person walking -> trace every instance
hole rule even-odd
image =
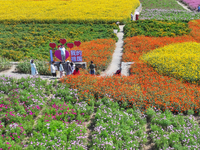
[[[131,21],[133,21],[134,16],[132,11],[131,13]]]
[[[80,75],[80,72],[78,67],[76,65],[76,68],[73,73],[73,75]]]
[[[94,66],[93,61],[91,61],[91,63],[89,67],[90,69],[90,74],[93,75],[95,74],[95,64]]]
[[[60,45],[62,46],[58,49],[62,52],[61,53],[62,62],[65,62],[65,57],[66,59],[65,53],[65,49],[64,45]]]
[[[36,66],[33,59],[30,61],[31,67],[31,75],[37,75],[38,73],[37,68],[36,70]]]
[[[67,61],[64,66],[64,69],[66,73],[66,75],[71,75],[72,73],[72,69],[69,61],[67,59]]]
[[[61,78],[62,78],[64,69],[63,68],[62,62],[60,62],[59,65],[60,77]]]
[[[56,66],[55,68],[54,63],[56,62],[52,61],[51,66],[51,72],[53,77],[56,77]]]

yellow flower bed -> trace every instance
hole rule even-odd
[[[119,21],[123,21],[129,18],[132,11],[134,12],[139,5],[140,4],[139,0],[46,0],[42,1],[38,0],[0,0],[0,7],[1,5],[0,14],[0,22],[11,21],[19,21],[24,22],[28,21],[29,22],[36,21],[40,22],[45,21],[51,21],[70,22],[78,22],[83,21],[89,22],[100,21],[104,22]]]
[[[141,58],[143,60],[147,63],[154,67],[159,73],[162,73],[166,75],[170,75],[179,79],[183,79],[191,82],[200,80],[200,44],[195,42],[187,42],[183,43],[173,44],[160,48],[156,49],[148,53],[143,55]]]

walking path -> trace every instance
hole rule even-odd
[[[192,12],[188,7],[188,6],[182,3],[177,0],[176,0],[179,5],[180,5],[186,10],[190,12]]]
[[[110,64],[107,69],[103,72],[102,71],[101,76],[112,76],[118,69],[122,69],[121,72],[122,76],[127,76],[129,73],[129,67],[130,63],[125,63],[122,65],[121,61],[123,53],[123,47],[124,43],[123,38],[124,34],[123,29],[125,25],[119,25],[120,30],[117,34],[118,40],[116,44],[116,48],[113,54],[111,63]],[[135,10],[134,17],[134,21],[136,17],[135,18],[135,13],[138,12],[140,13],[142,10],[142,6],[140,3],[140,6]]]
[[[16,65],[12,65],[12,67],[8,70],[7,70],[0,72],[0,76],[7,76],[12,77],[18,79],[22,78],[26,78],[32,75],[28,74],[16,73],[15,71]],[[52,76],[46,76],[40,75],[40,77],[43,79],[54,80],[57,78],[53,78]]]

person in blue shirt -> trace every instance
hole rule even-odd
[[[198,12],[200,12],[200,5],[198,5]]]

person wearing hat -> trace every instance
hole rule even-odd
[[[68,59],[64,66],[64,69],[66,73],[66,75],[71,75],[72,73],[72,69],[69,61]]]
[[[93,61],[91,61],[91,63],[89,67],[90,69],[90,74],[93,75],[95,74],[95,64],[94,66]]]

